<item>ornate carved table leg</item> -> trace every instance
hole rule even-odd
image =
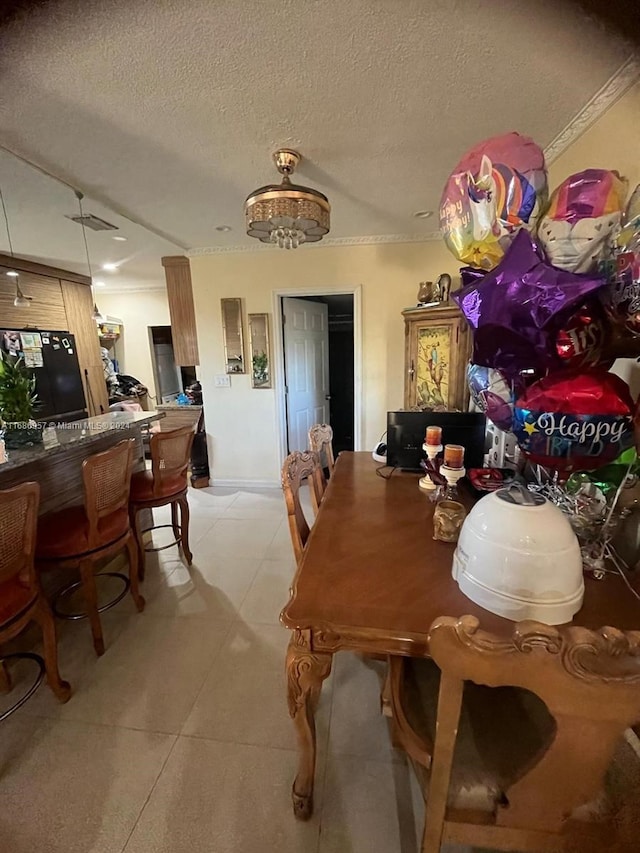
[[[309,820],[313,811],[313,794],[316,754],[315,712],[320,695],[322,684],[331,671],[332,654],[320,653],[311,651],[309,632],[294,631],[289,644],[286,661],[289,712],[295,724],[298,739],[299,757],[298,771],[293,785],[292,796],[295,817],[301,820]]]

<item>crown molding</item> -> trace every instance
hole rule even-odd
[[[166,286],[163,282],[146,286],[137,284],[130,287],[125,285],[117,287],[100,288],[94,292],[97,300],[99,303],[102,296],[106,296],[136,293],[166,291]]]
[[[640,79],[640,52],[634,51],[597,93],[590,100],[585,106],[551,142],[545,149],[545,158],[548,166],[556,159],[581,135],[593,124],[620,98]]]
[[[333,247],[344,247],[385,244],[418,243],[439,242],[442,238],[440,231],[434,231],[426,234],[416,235],[403,234],[389,235],[378,235],[326,238],[315,243],[306,244],[301,247],[305,250]],[[196,257],[220,254],[251,253],[274,250],[274,246],[257,242],[252,244],[223,247],[218,246],[206,247],[198,247],[188,250],[186,254],[189,257]]]

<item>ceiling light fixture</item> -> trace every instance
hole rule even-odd
[[[229,232],[232,230],[231,226],[225,225],[219,225],[221,226],[216,226],[216,231],[221,232],[225,232],[223,233]]]
[[[104,281],[95,281],[93,283],[95,287],[105,287],[106,285]]]
[[[32,298],[25,295],[20,288],[19,279],[19,273],[14,270],[10,270],[6,274],[15,281],[16,289],[16,295],[13,302],[15,308],[29,308]],[[0,188],[0,201],[2,205],[10,254],[13,259],[14,254],[10,231],[7,211],[1,187]]]
[[[252,192],[245,201],[245,213],[247,234],[265,243],[272,243],[286,249],[297,248],[301,243],[318,241],[330,231],[330,205],[326,196],[314,189],[298,185],[292,184],[290,178],[301,159],[300,153],[290,149],[280,149],[273,155],[276,167],[283,177],[282,183],[278,185],[267,185]]]
[[[16,295],[13,302],[15,307],[28,308],[32,299],[32,297],[25,296],[20,287],[19,282],[19,273],[15,271],[9,271],[5,274],[15,280],[16,288]]]
[[[424,219],[430,218],[433,214],[433,211],[429,210],[422,210],[414,213],[414,217]]]
[[[120,235],[118,235],[113,237],[114,240],[117,241],[123,242],[127,241],[128,238],[124,236]]]
[[[32,298],[25,295],[22,291],[19,284],[18,278],[16,278],[16,295],[13,302],[14,306],[20,308],[26,308],[30,307],[31,300]]]
[[[111,272],[116,272],[118,269],[118,264],[110,262],[102,264],[102,268],[103,270]]]
[[[82,205],[83,193],[78,190],[74,190],[78,202],[80,214],[80,221],[82,229],[88,271],[92,290],[93,291],[92,271],[86,235],[86,231],[84,221],[84,215]],[[94,302],[92,318],[97,321],[103,321],[103,316],[98,308],[94,296]]]

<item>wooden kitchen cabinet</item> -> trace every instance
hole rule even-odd
[[[0,254],[0,324],[2,328],[59,331],[68,331],[75,336],[77,356],[83,384],[86,405],[89,416],[97,416],[108,410],[108,397],[100,351],[96,322],[93,318],[93,298],[90,279],[86,276],[16,257]],[[32,298],[28,308],[15,307],[15,280],[6,276],[6,271],[19,271],[19,283],[25,295]]]
[[[471,334],[465,319],[457,307],[451,304],[431,308],[409,309],[402,312],[405,323],[405,364],[404,409],[435,409],[452,411],[457,410],[464,411],[468,409],[469,397],[466,379],[466,370],[471,352]]]

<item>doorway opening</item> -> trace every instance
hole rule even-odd
[[[274,294],[276,306],[274,343],[281,453],[282,459],[290,452],[308,448],[308,428],[315,423],[330,423],[334,434],[333,447],[336,454],[343,450],[360,450],[361,406],[361,363],[360,288],[338,291],[284,291]]]
[[[172,336],[172,327],[168,326],[152,326],[148,327],[152,366],[157,402],[162,404],[173,402],[187,388],[196,381],[195,367],[179,367],[175,361]]]

